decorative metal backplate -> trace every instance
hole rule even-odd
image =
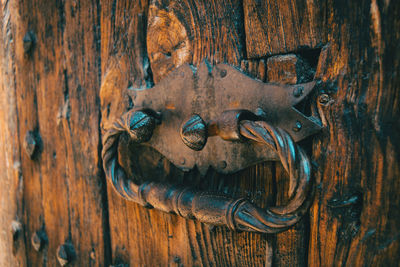
[[[315,82],[293,85],[285,85],[265,83],[251,78],[231,66],[224,64],[218,64],[212,68],[207,62],[203,62],[197,70],[187,64],[176,69],[154,87],[147,89],[134,89],[129,91],[135,109],[150,108],[162,114],[162,123],[156,128],[150,141],[143,144],[152,147],[168,158],[175,165],[184,170],[192,169],[196,166],[203,175],[210,166],[222,173],[231,173],[265,160],[278,160],[276,153],[266,146],[248,142],[238,143],[227,142],[219,138],[210,138],[202,151],[193,151],[182,142],[180,135],[181,124],[194,114],[198,114],[206,121],[211,121],[218,117],[223,111],[230,109],[244,109],[256,112],[258,108],[264,111],[263,117],[269,124],[286,130],[292,137],[294,141],[298,141],[320,130],[320,126],[293,107],[307,96],[315,86]]]

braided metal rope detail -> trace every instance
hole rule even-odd
[[[311,167],[309,159],[304,150],[295,143],[288,133],[281,129],[273,127],[264,121],[242,121],[240,124],[240,134],[248,139],[267,145],[276,151],[284,168],[288,173],[290,178],[289,195],[289,200],[287,204],[283,206],[270,207],[266,209],[261,209],[251,204],[244,203],[239,206],[235,215],[235,219],[238,229],[245,231],[256,231],[270,233],[280,232],[297,223],[307,211],[313,200],[314,189],[311,177]]]

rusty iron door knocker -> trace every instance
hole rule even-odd
[[[156,209],[214,225],[224,225],[233,230],[266,233],[275,233],[283,231],[297,223],[307,211],[313,200],[313,186],[310,161],[305,152],[295,142],[318,131],[321,127],[313,120],[305,116],[292,106],[301,100],[314,88],[314,82],[292,86],[263,83],[250,78],[228,65],[220,64],[212,68],[205,62],[196,70],[189,66],[180,67],[173,72],[158,85],[152,88],[132,92],[135,108],[130,110],[114,123],[104,136],[102,156],[106,175],[117,192],[123,197],[147,207]],[[201,191],[191,188],[166,183],[146,182],[139,184],[128,178],[118,159],[118,146],[120,135],[128,133],[133,142],[154,147],[183,170],[197,166],[201,172],[211,166],[219,171],[227,173],[235,171],[266,159],[279,159],[290,177],[289,202],[285,205],[262,209],[243,198],[234,198],[218,193]],[[176,162],[176,153],[185,153],[190,160],[185,167]],[[227,163],[222,170],[214,165],[215,157],[224,158]],[[222,138],[209,138],[216,135]]]

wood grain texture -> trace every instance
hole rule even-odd
[[[16,79],[15,66],[15,49],[14,45],[15,31],[14,19],[11,12],[12,8],[9,3],[0,3],[0,10],[0,106],[0,166],[1,170],[0,179],[0,266],[26,266],[28,263],[26,256],[26,250],[24,234],[25,228],[23,224],[23,178],[21,170],[21,148],[18,138],[19,131],[15,79]]]
[[[246,50],[248,58],[256,58],[271,55],[293,52],[300,49],[307,48],[314,48],[326,42],[325,32],[323,30],[327,10],[323,1],[313,0],[309,1],[303,0],[270,0],[266,1],[252,0],[244,0],[243,3],[246,38]]]
[[[39,152],[32,160],[24,151],[20,153],[20,170],[19,185],[23,191],[22,220],[28,265],[57,266],[58,262],[56,258],[56,249],[67,241],[72,244],[76,253],[72,266],[103,266],[108,260],[106,222],[107,218],[102,193],[104,187],[99,162],[99,110],[98,95],[100,63],[99,58],[99,19],[99,7],[96,2],[28,1],[9,1],[11,19],[8,23],[9,31],[8,36],[12,35],[12,42],[8,57],[14,69],[14,81],[9,93],[15,92],[15,111],[9,116],[16,116],[15,123],[18,130],[14,136],[23,145],[27,131],[32,131],[38,136]],[[47,236],[40,251],[35,251],[30,238],[38,231],[43,231]],[[24,48],[24,39],[29,31],[35,36],[34,44],[28,49]],[[18,161],[14,159],[10,164],[18,167]],[[5,127],[15,128],[12,123]],[[3,40],[7,41],[7,32]]]
[[[318,166],[316,177],[319,184],[317,198],[311,212],[311,223],[309,263],[315,266],[345,265],[350,266],[398,266],[400,254],[399,193],[400,188],[399,171],[400,126],[399,89],[400,82],[399,69],[400,58],[399,33],[393,29],[400,28],[400,5],[398,1],[372,1],[355,2],[329,1],[328,7],[329,13],[327,27],[329,46],[321,52],[327,63],[318,67],[316,76],[325,82],[320,91],[330,97],[319,104],[319,111],[326,127],[322,134],[316,138],[313,147],[315,161]]]
[[[309,0],[260,1],[256,0],[235,1],[166,0],[138,1],[72,1],[2,0],[0,6],[0,163],[3,171],[0,175],[0,266],[57,266],[56,252],[59,245],[69,241],[74,247],[77,256],[71,266],[105,266],[122,263],[151,266],[302,266],[398,266],[400,259],[400,179],[400,138],[399,76],[400,62],[400,3],[394,0],[328,1]],[[222,227],[214,228],[124,201],[108,185],[106,190],[99,159],[101,130],[132,106],[127,91],[151,86],[184,62],[197,65],[206,58],[212,63],[225,62],[241,68],[250,75],[264,81],[299,83],[298,77],[291,74],[298,68],[281,63],[282,54],[303,52],[323,46],[315,77],[322,81],[313,114],[320,117],[325,128],[314,140],[311,152],[318,186],[315,202],[310,212],[310,218],[284,233],[272,235],[232,232]],[[121,163],[133,177],[143,180],[167,181],[249,198],[261,206],[286,202],[287,177],[282,167],[275,163],[264,163],[232,175],[220,175],[210,170],[204,178],[195,171],[184,173],[173,166],[157,152],[136,146],[124,138],[119,146]],[[23,146],[27,132],[32,132],[38,143],[38,150],[31,159]],[[38,231],[45,233],[48,239],[38,253],[30,239]],[[12,228],[16,229],[21,226],[20,234],[13,235]]]

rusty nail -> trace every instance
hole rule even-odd
[[[31,238],[31,243],[34,249],[39,252],[43,247],[46,241],[46,238],[45,233],[41,230],[34,232]]]
[[[298,86],[293,90],[293,94],[296,98],[301,96],[302,95],[304,91],[304,87],[302,86]]]
[[[16,241],[18,238],[22,230],[22,224],[18,221],[14,221],[16,220],[12,221],[11,225],[11,229],[13,240],[14,241]]]
[[[330,100],[330,98],[328,94],[321,94],[318,99],[319,103],[323,105],[326,105]]]
[[[263,119],[267,119],[268,115],[267,117],[267,114],[262,108],[258,107],[255,112],[255,114]]]
[[[69,263],[73,260],[75,256],[74,254],[75,254],[72,244],[66,243],[64,244],[59,246],[56,253],[57,253],[57,259],[60,265],[63,266],[67,265]]]
[[[293,126],[293,131],[295,132],[299,132],[301,130],[302,126],[301,122],[297,121],[295,124],[294,128]]]
[[[220,77],[223,78],[227,75],[227,71],[223,69],[220,71]]]
[[[185,164],[185,158],[182,157],[180,160],[180,164],[183,165]]]
[[[220,169],[224,169],[228,166],[227,165],[226,161],[222,161],[220,162],[219,162],[218,166]]]
[[[25,136],[23,145],[26,153],[30,159],[33,159],[36,151],[38,150],[38,140],[34,132],[30,131],[28,131]]]
[[[28,31],[23,38],[23,48],[25,53],[29,53],[32,49],[35,43],[36,39],[35,35],[32,31]]]
[[[180,257],[176,256],[175,256],[173,260],[175,264],[176,263],[180,263],[181,261]]]

